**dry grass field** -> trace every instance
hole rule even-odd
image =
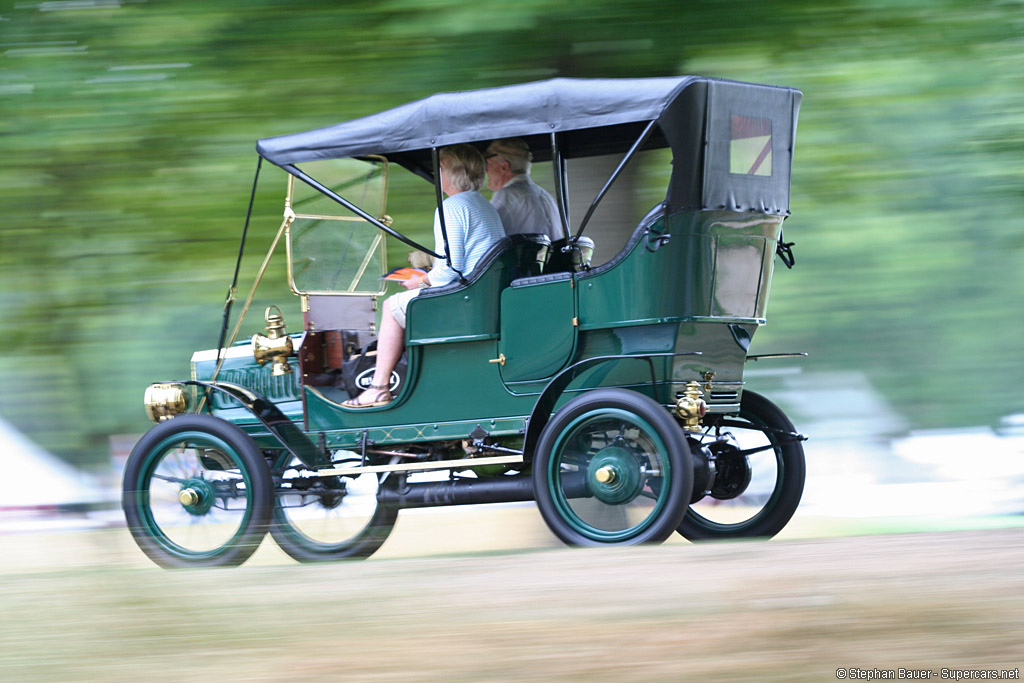
[[[784,537],[773,541],[692,545],[680,540],[658,547],[582,550],[560,547],[534,519],[494,527],[501,514],[531,515],[524,510],[466,516],[465,511],[407,517],[377,557],[367,561],[314,566],[295,564],[268,542],[243,568],[165,572],[148,563],[122,529],[0,536],[0,681],[57,681],[536,680],[780,680],[835,681],[837,668],[866,670],[931,669],[939,681],[942,669],[1024,669],[1024,528],[826,538]],[[502,541],[487,540],[497,527]]]

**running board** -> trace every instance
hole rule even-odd
[[[384,465],[364,466],[321,469],[317,470],[317,476],[345,476],[372,473],[414,471],[457,469],[465,469],[485,465],[523,463],[524,459],[522,455],[512,455],[508,456],[497,456],[477,458],[465,458],[453,460],[404,463]]]

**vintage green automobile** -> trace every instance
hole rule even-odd
[[[645,79],[561,79],[434,96],[357,120],[258,142],[258,155],[289,173],[283,222],[256,278],[253,293],[281,241],[286,247],[289,282],[304,315],[304,331],[288,334],[279,308],[266,309],[266,332],[235,342],[251,293],[231,334],[227,334],[238,269],[230,289],[219,348],[193,354],[190,379],[151,385],[145,404],[156,425],[137,443],[125,467],[122,504],[134,538],[149,557],[163,566],[236,565],[248,559],[268,531],[285,552],[302,562],[369,556],[384,543],[403,508],[534,500],[551,531],[569,545],[660,543],[677,531],[690,540],[773,536],[792,518],[802,493],[805,467],[801,435],[773,402],[743,387],[744,365],[751,359],[799,354],[750,355],[751,338],[765,316],[775,256],[792,266],[791,246],[783,241],[800,92],[794,89],[691,76]],[[541,166],[547,164],[564,231],[560,239],[528,234],[502,239],[462,281],[424,291],[409,304],[404,361],[392,376],[393,403],[359,411],[340,405],[367,382],[387,269],[386,244],[396,240],[443,259],[393,228],[385,212],[388,180],[395,164],[433,184],[422,193],[438,206],[438,149],[458,142],[484,147],[494,138],[522,137]],[[585,236],[603,201],[625,177],[655,199],[639,221],[616,214]],[[569,176],[591,178],[602,172],[580,221],[572,221]]]

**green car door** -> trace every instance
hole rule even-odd
[[[576,313],[575,290],[571,273],[518,280],[502,292],[501,299],[499,357],[504,359],[501,368],[501,377],[506,384],[542,380],[550,377],[566,365],[573,353],[576,337]]]

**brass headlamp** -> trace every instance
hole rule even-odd
[[[151,420],[158,423],[169,419],[186,411],[187,407],[187,397],[183,386],[179,384],[154,384],[147,387],[144,397],[144,403],[147,414]]]
[[[272,305],[265,310],[266,334],[257,334],[252,337],[253,356],[258,364],[263,365],[269,362],[273,362],[272,376],[279,376],[289,374],[293,371],[287,359],[294,354],[292,339],[286,334],[283,315],[278,307]]]

